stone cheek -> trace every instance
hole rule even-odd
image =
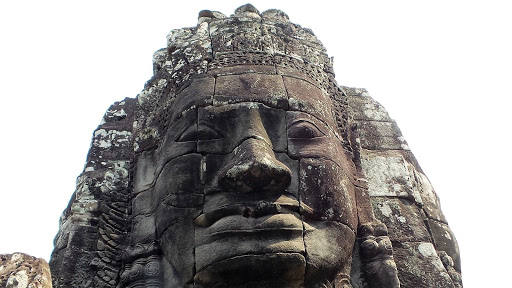
[[[341,223],[348,226],[355,232],[357,228],[356,209],[353,186],[341,168],[333,162],[326,160],[314,158],[305,158],[300,160],[300,195],[301,207],[306,219],[310,219],[318,221],[333,221]]]
[[[154,215],[139,215],[132,217],[131,226],[131,233],[129,239],[130,244],[145,243],[150,243],[156,239],[156,228],[155,219]]]

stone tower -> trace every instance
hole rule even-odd
[[[260,11],[248,4],[238,8],[230,18],[216,11],[200,11],[197,27],[172,30],[166,47],[157,51],[153,59],[154,75],[136,98],[127,98],[110,106],[94,135],[84,170],[77,180],[77,188],[63,214],[50,263],[54,287],[413,287],[461,287],[459,248],[440,208],[437,195],[409,149],[396,124],[380,104],[371,98],[365,90],[337,85],[327,51],[310,29],[291,23],[287,15],[279,10]]]

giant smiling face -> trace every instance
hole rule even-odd
[[[345,279],[349,271],[357,221],[354,188],[349,176],[352,166],[344,152],[331,109],[332,105],[328,96],[308,81],[292,77],[254,73],[236,75],[206,76],[194,80],[178,94],[173,106],[167,132],[156,154],[156,180],[152,190],[157,239],[162,247],[166,282],[183,287],[195,283],[196,287],[230,287],[253,282],[266,287],[306,287]]]

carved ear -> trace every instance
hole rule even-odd
[[[386,225],[376,219],[374,222],[362,224],[358,227],[359,245],[359,252],[361,260],[362,269],[369,287],[374,288],[382,287],[391,288],[400,288],[400,283],[398,277],[398,271],[393,257],[392,244],[388,236],[387,237],[388,231]]]

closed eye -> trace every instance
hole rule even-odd
[[[288,137],[290,138],[303,139],[315,138],[325,136],[325,134],[317,127],[312,123],[310,122],[304,121],[300,121],[292,124],[288,129]]]
[[[219,139],[223,137],[221,134],[214,129],[210,127],[203,125],[198,126],[200,127],[190,127],[182,133],[182,135],[175,141],[180,142],[196,141],[203,140],[210,140]]]

